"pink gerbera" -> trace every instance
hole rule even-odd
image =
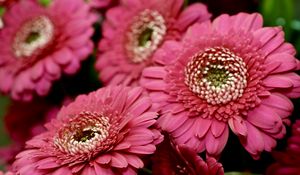
[[[184,0],[170,0],[162,2],[161,0],[122,0],[120,5],[109,10],[106,15],[106,20],[103,25],[103,38],[100,42],[99,47],[99,51],[100,51],[96,65],[96,69],[100,72],[100,79],[106,84],[120,84],[133,85],[137,84],[143,69],[153,63],[152,58],[153,53],[161,46],[164,41],[172,39],[179,39],[186,30],[188,26],[194,23],[208,20],[211,15],[209,14],[205,5],[198,3],[190,6],[181,12]]]
[[[0,79],[2,82],[0,85],[0,91],[4,93],[10,93],[13,99],[20,100],[31,100],[34,94],[42,96],[47,94],[53,81],[59,79],[62,74],[73,74],[79,70],[81,61],[87,58],[93,47],[93,44],[90,38],[93,33],[93,29],[92,25],[96,18],[90,11],[89,6],[80,0],[54,0],[45,8],[35,1],[24,0],[14,4],[3,16],[4,26],[0,33]]]
[[[282,138],[286,131],[283,122],[289,123],[288,117],[293,109],[293,105],[289,98],[295,98],[300,96],[300,77],[294,72],[299,66],[298,61],[294,58],[295,50],[289,43],[284,43],[284,34],[280,27],[262,27],[262,17],[258,14],[249,14],[241,13],[234,16],[222,15],[213,21],[194,25],[189,29],[181,42],[171,41],[165,43],[154,55],[154,59],[158,66],[150,67],[144,70],[141,84],[148,89],[154,102],[161,107],[162,115],[158,121],[163,130],[168,131],[179,144],[186,144],[195,148],[199,153],[205,150],[211,155],[219,156],[227,141],[230,128],[239,138],[244,147],[254,158],[258,158],[263,150],[270,151],[276,144],[276,139]]]
[[[277,161],[277,163],[275,163],[271,166],[270,166],[268,170],[267,175],[299,175],[300,173],[300,166],[299,168],[300,162],[300,120],[298,120],[293,126],[292,131],[292,135],[288,140],[288,144],[287,148],[285,152],[276,152],[275,151],[274,156]]]
[[[27,142],[27,149],[16,156],[17,159],[13,166],[18,173],[26,175],[51,174],[63,174],[68,175],[72,173],[77,174],[91,175],[100,174],[106,175],[131,174],[136,174],[136,169],[144,167],[141,157],[144,155],[153,154],[156,148],[155,145],[159,143],[162,139],[160,132],[152,127],[156,122],[157,113],[151,111],[151,101],[149,97],[143,96],[143,88],[136,88],[130,89],[126,87],[107,87],[99,90],[88,95],[81,95],[72,103],[68,107],[63,107],[57,116],[57,119],[52,121],[46,125],[48,131],[39,135]]]
[[[223,164],[218,163],[215,159],[211,157],[207,158],[206,162],[198,155],[196,151],[184,145],[175,145],[169,138],[165,136],[164,142],[163,142],[158,146],[153,158],[153,175],[224,175],[224,171],[222,165]]]

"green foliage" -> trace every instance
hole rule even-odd
[[[279,25],[284,27],[286,37],[288,40],[291,36],[291,24],[294,17],[294,10],[295,12],[294,5],[294,1],[292,0],[262,0],[261,3],[261,13],[262,13],[264,17],[264,21],[267,27],[268,26],[277,26]]]
[[[4,12],[5,12],[5,8],[0,6],[0,17],[3,16]]]
[[[5,111],[9,103],[9,99],[6,97],[1,97],[0,95],[0,146],[5,145],[7,145],[9,143],[9,139],[7,135],[5,134],[3,122],[3,117],[5,113]]]
[[[53,0],[38,0],[40,4],[46,7],[49,6],[52,1]]]

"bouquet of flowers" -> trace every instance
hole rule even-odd
[[[10,137],[11,144],[0,148],[0,159],[5,171],[0,174],[11,175],[149,175],[212,175],[235,174],[229,171],[239,171],[243,173],[265,173],[269,175],[300,175],[300,121],[292,116],[296,102],[290,100],[300,98],[300,76],[296,73],[300,68],[300,61],[295,57],[296,51],[293,45],[285,41],[283,28],[278,26],[266,27],[262,15],[246,7],[255,6],[259,3],[252,0],[252,6],[248,4],[244,8],[230,10],[229,14],[219,10],[223,9],[210,1],[196,2],[180,0],[1,0],[0,5],[0,92],[11,100],[6,109],[3,121],[7,133]],[[262,163],[262,168],[240,165],[243,161],[250,164]],[[284,138],[287,143],[277,143]]]

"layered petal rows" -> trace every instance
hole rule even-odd
[[[151,110],[152,103],[149,97],[144,96],[141,88],[118,87],[108,87],[100,89],[87,95],[78,96],[75,101],[66,107],[63,107],[57,116],[57,118],[46,125],[48,130],[27,142],[27,149],[16,156],[17,159],[13,165],[14,170],[21,174],[27,175],[36,174],[63,174],[67,175],[76,174],[88,174],[86,175],[104,174],[111,175],[116,174],[136,174],[136,169],[144,167],[144,165],[141,159],[144,155],[152,154],[156,149],[155,145],[161,142],[162,136],[159,131],[153,127],[156,121],[157,113]]]
[[[3,16],[4,26],[0,33],[0,77],[1,81],[0,86],[0,92],[10,94],[13,99],[17,100],[30,101],[35,95],[42,96],[47,95],[52,85],[53,81],[58,80],[63,74],[72,75],[80,69],[80,62],[85,59],[91,52],[93,48],[93,43],[90,38],[94,31],[91,24],[96,20],[96,16],[90,12],[89,6],[82,1],[64,0],[53,0],[48,7],[44,7],[35,0],[29,1],[20,1],[15,3]]]
[[[146,0],[122,0],[119,5],[108,10],[106,14],[106,19],[103,24],[103,37],[100,42],[99,47],[99,54],[97,59],[96,68],[100,73],[100,78],[104,83],[106,85],[110,84],[111,85],[121,84],[128,85],[137,85],[142,72],[144,68],[153,64],[152,56],[154,53],[165,41],[173,39],[180,39],[186,30],[191,24],[208,20],[211,16],[208,12],[205,5],[199,3],[192,5],[182,11],[183,0],[169,0],[163,3],[159,0],[154,0],[150,1]]]
[[[284,124],[290,124],[288,117],[293,110],[293,105],[289,98],[299,98],[300,77],[294,71],[299,69],[299,62],[294,56],[296,51],[291,44],[284,42],[284,35],[280,27],[262,27],[262,17],[258,14],[251,14],[241,13],[233,16],[221,15],[212,22],[207,22],[200,24],[195,24],[189,28],[181,41],[168,41],[152,56],[157,65],[145,69],[140,84],[149,91],[152,98],[159,108],[162,114],[158,121],[162,129],[170,133],[177,143],[191,146],[199,152],[206,150],[209,155],[218,156],[226,145],[230,129],[237,135],[245,148],[254,158],[258,160],[260,153],[264,150],[269,151],[276,146],[276,139],[282,138],[286,132]]]

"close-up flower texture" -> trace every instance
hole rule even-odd
[[[300,175],[300,58],[300,1],[296,0],[112,0],[0,0],[0,175],[265,175]]]

